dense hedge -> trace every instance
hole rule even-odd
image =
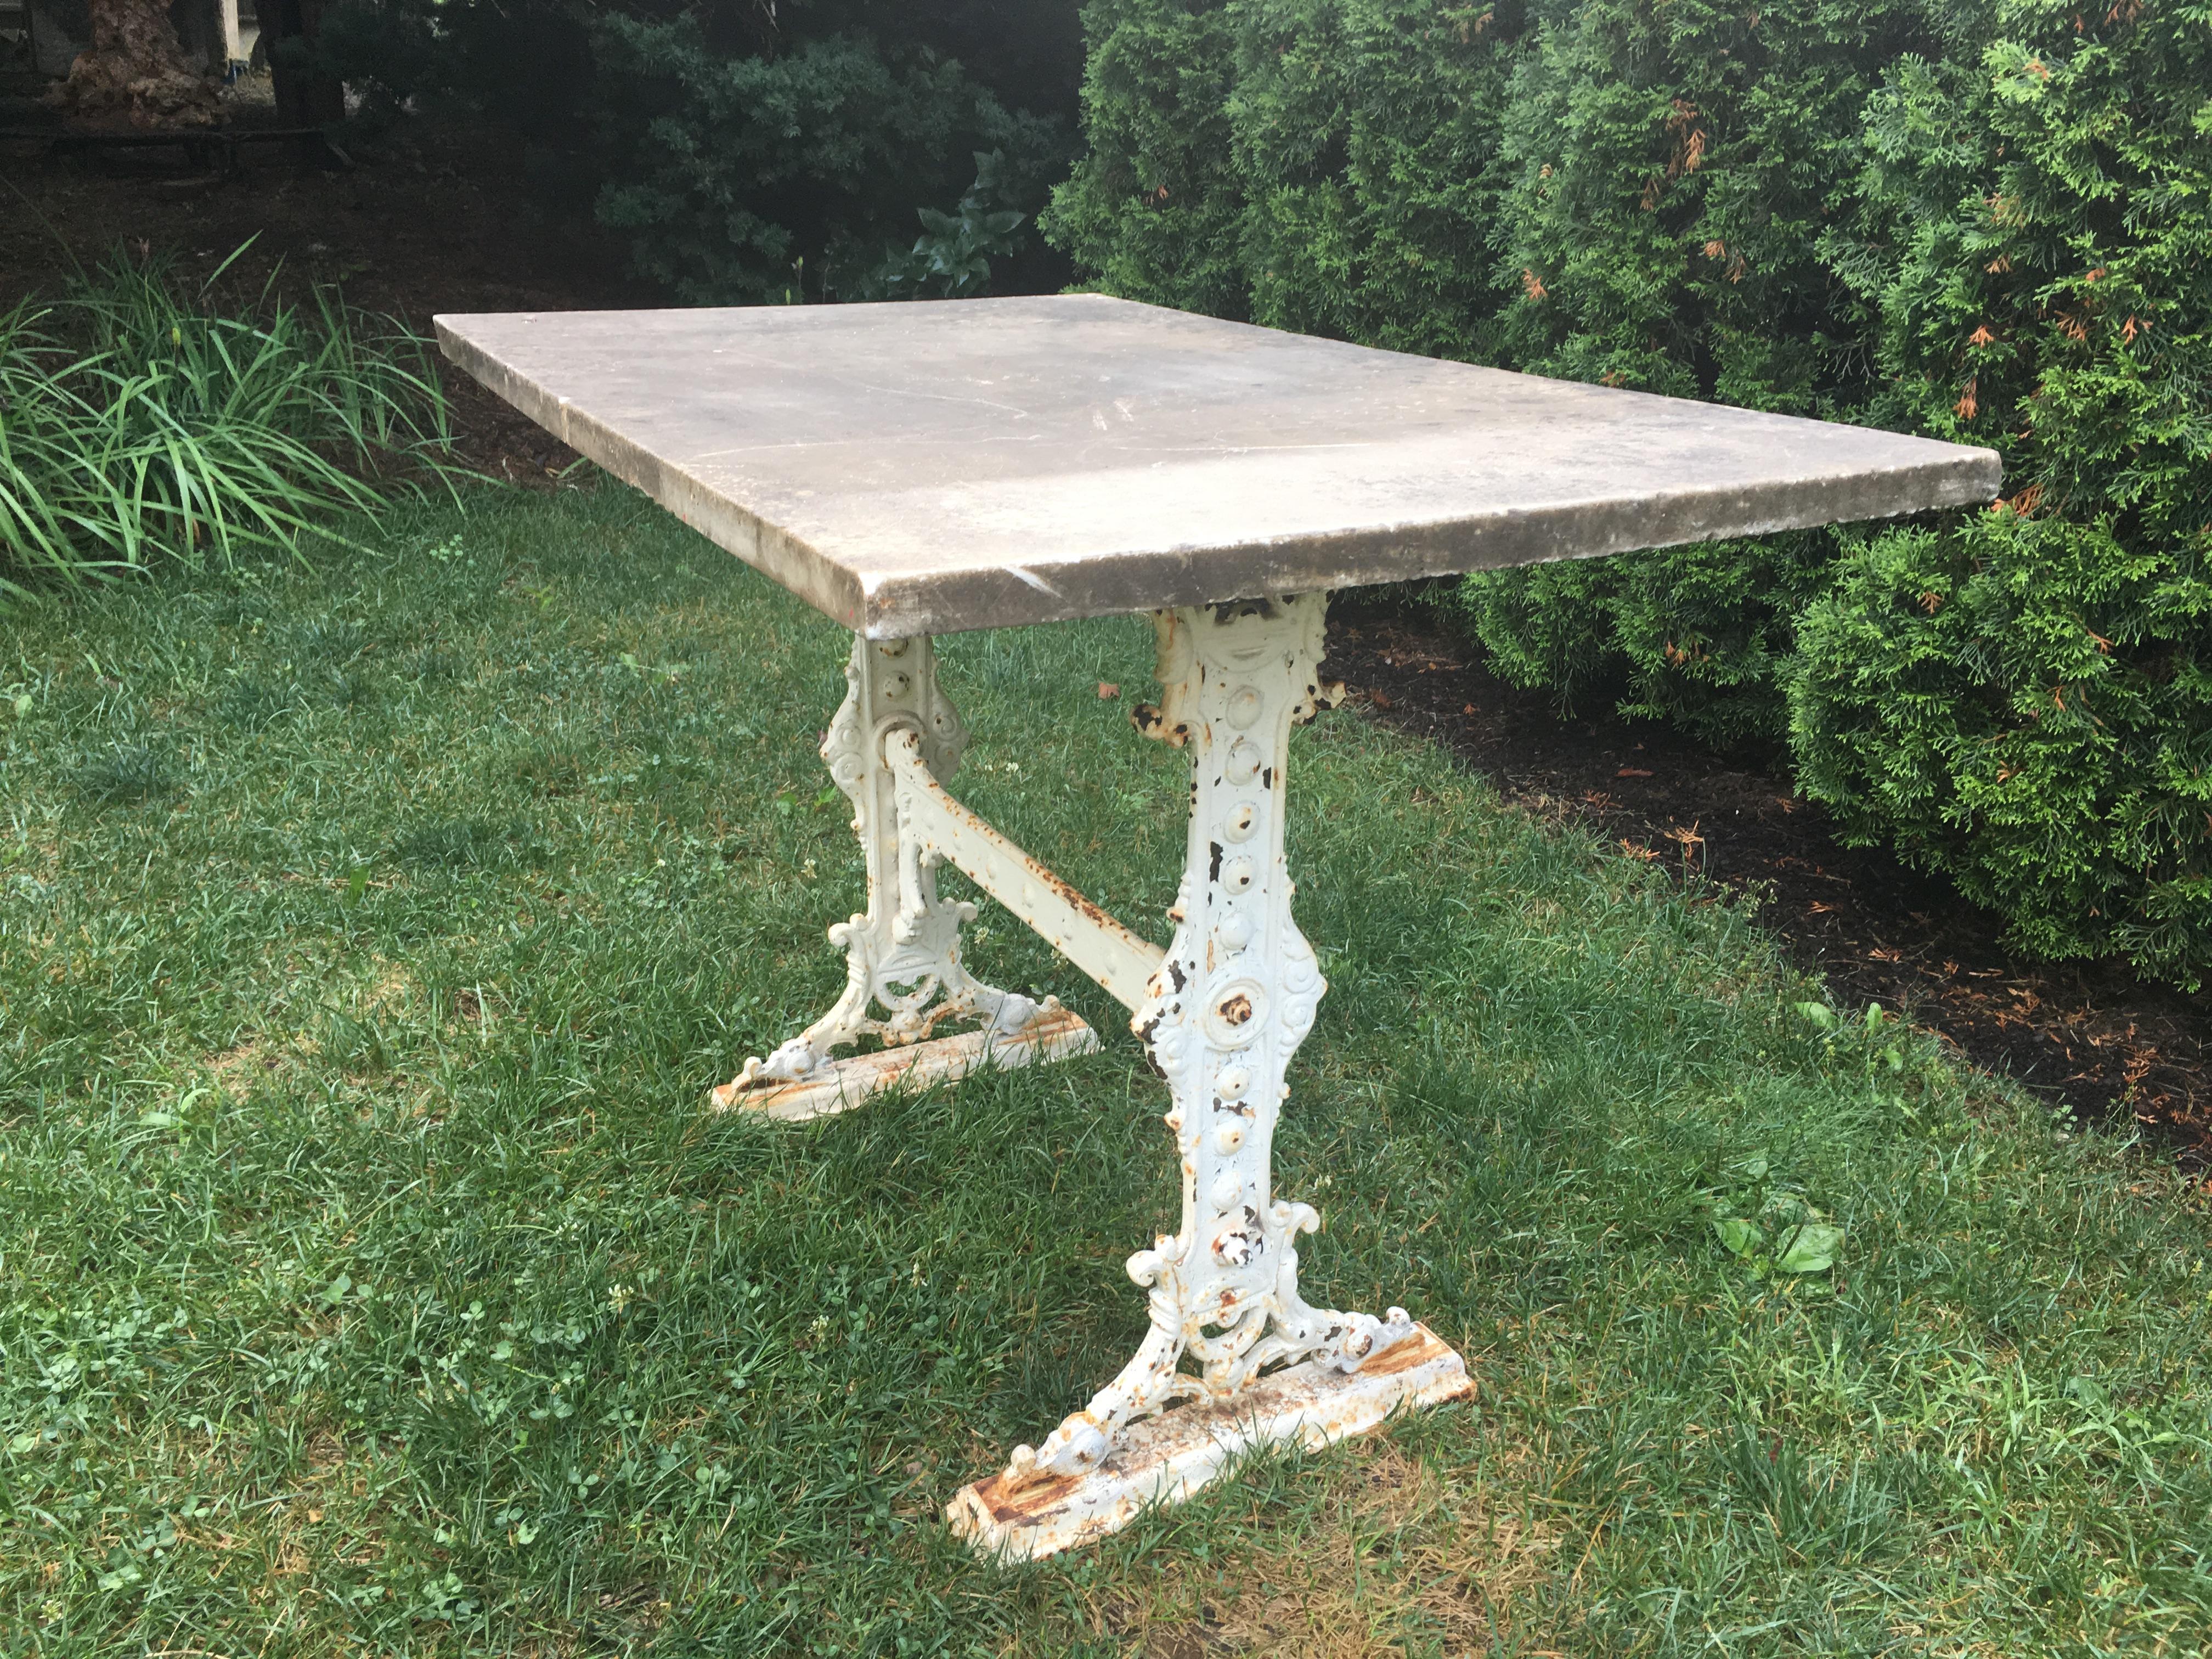
[[[1047,229],[1114,292],[1388,346],[1989,444],[2007,456],[2007,502],[1928,521],[1692,547],[1469,579],[1456,606],[1504,673],[1570,696],[1601,690],[1720,742],[1787,741],[1801,781],[1857,841],[1887,840],[2009,915],[2018,943],[2048,956],[2123,952],[2148,970],[2194,984],[2212,963],[2212,3],[2134,0],[2083,9],[2054,0],[1819,0],[1785,8],[1696,0],[1468,4],[1434,0],[1092,0],[1083,113],[1091,152],[1054,199]]]
[[[464,104],[523,134],[532,179],[555,210],[588,210],[627,241],[634,270],[682,300],[717,303],[876,297],[917,291],[972,291],[977,258],[1014,253],[1015,237],[933,228],[927,258],[908,258],[922,216],[976,228],[1012,211],[1025,224],[1068,161],[1079,52],[1073,0],[337,0],[323,18],[318,46],[326,70],[362,94],[373,117],[442,102]],[[1015,289],[1066,275],[1048,255],[1042,270],[1015,270]],[[912,273],[957,267],[970,280],[917,284]]]
[[[598,120],[607,175],[596,203],[601,222],[629,234],[635,268],[694,303],[876,296],[874,278],[890,248],[914,239],[918,210],[951,204],[974,175],[979,149],[1012,157],[1029,207],[1042,200],[1046,172],[1057,170],[1061,145],[1049,123],[1008,110],[951,59],[888,52],[867,38],[840,34],[802,42],[775,57],[717,52],[694,15],[661,21],[614,14],[594,26]]]

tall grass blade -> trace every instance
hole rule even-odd
[[[215,283],[246,251],[248,242],[186,298],[167,264],[116,257],[53,301],[0,313],[0,602],[38,585],[75,582],[173,562],[234,564],[251,553],[289,550],[303,533],[347,514],[375,515],[392,489],[416,491],[433,479],[453,493],[457,480],[445,396],[426,344],[393,319],[372,317],[319,287],[307,308],[284,302],[270,280],[246,313],[225,313],[212,303]]]

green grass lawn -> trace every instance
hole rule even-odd
[[[845,639],[816,614],[613,487],[405,517],[313,568],[138,586],[0,621],[0,1650],[28,1654],[684,1653],[2172,1654],[2212,1641],[2212,1485],[2203,1212],[2153,1158],[2065,1124],[1863,1010],[1828,1024],[1742,909],[1509,809],[1437,752],[1340,712],[1297,737],[1292,848],[1301,913],[1333,985],[1295,1077],[1277,1181],[1328,1218],[1303,1255],[1316,1302],[1411,1308],[1467,1353],[1479,1393],[1354,1445],[1268,1460],[1091,1551],[1010,1571],[969,1559],[938,1521],[944,1502],[1111,1376],[1145,1325],[1121,1261],[1175,1216],[1166,1103],[1114,1004],[988,904],[971,959],[999,983],[1060,994],[1106,1035],[1104,1052],[791,1127],[711,1113],[705,1091],[817,1012],[843,981],[822,930],[859,902],[858,853],[811,750],[841,693]],[[978,734],[959,792],[1140,930],[1162,939],[1182,847],[1182,762],[1127,726],[1150,671],[1150,629],[1129,619],[945,641],[947,684]],[[1730,1253],[1714,1223],[1816,1211],[1847,1230],[1832,1269],[1794,1275]]]

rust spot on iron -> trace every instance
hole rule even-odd
[[[1035,1478],[1017,1486],[1002,1473],[975,1484],[975,1491],[995,1519],[1002,1522],[1033,1522],[1053,1510],[1084,1479],[1080,1474]]]
[[[1065,878],[1040,866],[1037,872],[1047,884],[1073,908],[1090,920],[1119,930],[1121,925],[1097,904],[1090,900]]]
[[[1130,717],[1133,726],[1142,734],[1176,747],[1184,746],[1190,733],[1188,722],[1179,721],[1169,727],[1160,708],[1156,704],[1138,704],[1132,708]]]
[[[1425,1327],[1417,1327],[1414,1334],[1400,1341],[1360,1367],[1360,1376],[1388,1376],[1410,1370],[1449,1350],[1444,1344]]]
[[[1254,1009],[1249,996],[1241,992],[1224,1000],[1218,1011],[1224,1022],[1232,1026],[1240,1026],[1253,1018]]]

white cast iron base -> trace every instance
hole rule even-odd
[[[1010,1486],[1008,1474],[995,1475],[963,1487],[945,1511],[951,1529],[981,1555],[1008,1559],[1036,1559],[1094,1541],[1127,1526],[1150,1504],[1181,1502],[1207,1484],[1242,1454],[1263,1445],[1297,1443],[1312,1449],[1373,1431],[1398,1409],[1437,1404],[1469,1393],[1472,1386],[1460,1354],[1419,1324],[1413,1334],[1351,1374],[1322,1361],[1308,1361],[1262,1377],[1230,1398],[1190,1403],[1128,1425],[1103,1463],[1084,1474],[1046,1478]]]
[[[896,1083],[921,1087],[933,1082],[955,1080],[986,1064],[1008,1068],[1096,1051],[1100,1045],[1093,1030],[1079,1016],[1048,996],[1029,1024],[1011,1033],[986,1029],[852,1057],[822,1065],[803,1080],[766,1085],[733,1081],[712,1091],[712,1102],[718,1109],[738,1109],[781,1121],[799,1121],[843,1113]]]

